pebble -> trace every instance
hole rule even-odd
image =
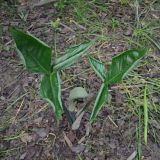
[[[3,102],[5,99],[5,98],[6,97],[2,96],[0,98]]]

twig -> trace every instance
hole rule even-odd
[[[108,116],[109,119],[113,124],[117,129],[118,127],[115,122],[114,122],[110,116]]]
[[[76,25],[81,29],[86,30],[86,27],[83,26],[77,23],[76,21],[72,20],[70,21],[72,22]]]
[[[12,124],[14,124],[18,115],[18,114],[20,111],[23,105],[24,101],[24,99],[23,99],[18,109],[13,121]]]
[[[135,16],[136,14],[137,27],[138,29],[139,27],[139,5],[138,0],[136,0],[135,3],[135,7],[136,11]]]
[[[72,32],[75,32],[73,29],[66,25],[61,22],[60,21],[60,25],[64,27],[65,28],[66,28]]]
[[[55,2],[55,0],[41,0],[39,3],[33,4],[33,7],[37,7],[48,4],[48,3]]]
[[[127,159],[128,160],[132,160],[136,157],[137,153],[135,150]]]

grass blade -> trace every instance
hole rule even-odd
[[[137,143],[136,141],[137,145],[137,159],[140,160],[141,160],[142,151],[141,138],[141,121],[142,113],[140,108],[139,107],[138,118],[139,116],[139,121],[136,127],[136,139]]]
[[[147,144],[147,140],[148,126],[148,111],[147,98],[147,88],[145,85],[144,94],[144,143]]]
[[[142,34],[150,41],[160,50],[160,44],[154,40],[149,36],[146,34]]]

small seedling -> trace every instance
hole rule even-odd
[[[64,10],[67,5],[71,3],[70,1],[66,0],[58,0],[58,1],[54,3],[54,7],[58,9],[60,12],[61,13],[63,13]]]
[[[25,22],[27,22],[28,14],[28,12],[23,12],[22,10],[19,14],[19,16],[21,19],[22,20]]]
[[[56,21],[50,21],[49,25],[51,26],[54,31],[60,31],[60,20],[61,19],[57,18]]]
[[[120,23],[119,21],[114,18],[112,18],[111,21],[111,28],[114,30],[119,27]]]
[[[92,57],[89,58],[90,63],[92,67],[97,74],[101,79],[103,83],[102,83],[98,94],[91,114],[90,120],[92,123],[95,119],[98,113],[108,99],[108,87],[111,85],[116,84],[122,81],[122,80],[128,73],[128,72],[132,70],[139,61],[145,54],[147,50],[145,49],[138,49],[133,50],[129,50],[122,53],[112,58],[112,62],[110,66],[109,67],[108,72],[105,68],[105,65],[96,59]]]
[[[119,2],[121,5],[125,5],[129,3],[129,1],[127,0],[119,0]]]
[[[64,56],[57,58],[55,58],[53,63],[51,62],[51,58],[52,50],[49,46],[32,35],[31,34],[27,34],[15,28],[11,28],[11,33],[15,41],[17,49],[17,52],[19,55],[23,64],[28,71],[42,74],[42,79],[40,89],[40,93],[41,97],[47,101],[53,108],[57,120],[61,119],[61,116],[63,112],[63,108],[61,98],[61,83],[59,73],[62,69],[64,69],[68,67],[79,59],[80,56],[86,53],[88,49],[92,46],[93,42],[88,42],[74,46],[70,48],[66,49]]]

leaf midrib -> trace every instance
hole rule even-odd
[[[58,69],[59,67],[60,66],[64,64],[67,64],[68,61],[72,61],[73,58],[74,60],[74,56],[76,58],[82,54],[91,47],[89,45],[87,48],[82,51],[81,50],[76,54],[74,54],[70,56],[66,59],[64,61],[60,61],[60,62],[54,65],[54,69]],[[65,67],[63,66],[61,67],[59,68],[61,68]],[[78,49],[77,48],[77,50],[78,50]],[[75,52],[75,51],[74,50],[74,52]]]
[[[35,60],[35,57],[31,55],[31,56],[33,59],[40,67],[45,73],[49,73],[49,71],[44,67],[43,67],[39,61],[38,62],[36,58]]]
[[[112,81],[113,80],[119,76],[119,75],[123,74],[123,71],[120,71],[120,73],[116,75],[107,82],[107,84],[110,84]],[[139,60],[139,59],[135,61],[130,67],[125,70],[124,75],[129,69],[130,68]],[[123,78],[123,77],[122,76],[122,78]],[[106,80],[107,80],[107,79],[106,78]]]

